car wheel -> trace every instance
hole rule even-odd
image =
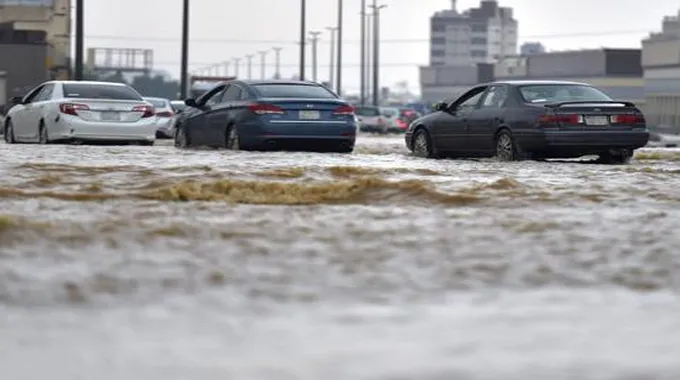
[[[630,161],[633,156],[633,151],[630,149],[613,149],[606,152],[601,153],[599,156],[599,162],[607,164],[626,164]]]
[[[49,141],[47,129],[45,125],[41,123],[39,131],[39,144],[47,144]]]
[[[240,150],[240,140],[239,136],[238,131],[235,125],[230,125],[227,129],[226,135],[225,148],[229,150]]]
[[[412,147],[413,154],[418,157],[425,158],[431,158],[435,157],[432,144],[429,134],[426,130],[422,129],[418,129],[415,134],[413,138]]]
[[[501,130],[496,139],[496,157],[501,161],[516,161],[518,158],[518,154],[515,142],[513,137],[509,130]]]
[[[11,120],[7,120],[6,123],[5,130],[5,134],[4,138],[7,143],[12,144],[16,143],[16,141],[13,128],[13,124]]]
[[[174,146],[178,148],[188,148],[189,146],[189,141],[185,128],[181,127],[177,127],[174,138]]]

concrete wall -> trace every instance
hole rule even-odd
[[[421,90],[421,97],[423,101],[427,103],[431,103],[438,102],[444,100],[451,100],[456,98],[472,87],[474,85],[451,85],[447,86],[433,86],[423,87]]]
[[[478,69],[476,65],[468,65],[464,66],[438,66],[420,67],[420,82],[422,87],[433,86],[460,85],[461,84],[471,85],[477,83]]]
[[[509,79],[516,78],[524,78],[528,75],[527,64],[527,57],[519,56],[514,56],[501,59],[497,62],[494,68],[494,74],[495,78]]]
[[[534,78],[543,77],[568,77],[572,76],[585,77],[596,77],[605,75],[606,58],[603,50],[589,50],[587,51],[577,51],[561,52],[542,54],[529,57],[527,64],[527,71],[528,77]]]
[[[0,44],[0,71],[6,72],[7,90],[7,97],[18,96],[24,95],[28,90],[49,79],[48,71],[46,66],[48,49],[46,45],[34,44]]]

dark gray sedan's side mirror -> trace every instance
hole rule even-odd
[[[14,96],[16,97],[11,97],[9,100],[10,104],[15,105],[24,103],[23,102],[23,98],[18,96]]]
[[[196,100],[192,98],[189,98],[184,101],[184,102],[187,106],[197,108],[198,106]]]
[[[448,105],[444,102],[439,102],[434,105],[434,109],[437,111],[442,111],[446,110],[447,106]]]

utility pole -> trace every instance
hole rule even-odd
[[[360,15],[361,23],[360,50],[361,48],[360,61],[360,104],[365,106],[366,100],[366,34],[366,24],[367,20],[366,9],[366,0],[361,0],[361,10]]]
[[[76,80],[83,80],[84,78],[83,65],[84,67],[84,10],[83,6],[84,0],[76,0],[76,11],[75,42],[75,60],[74,75]]]
[[[239,78],[239,68],[241,60],[241,58],[234,58],[234,75],[238,80]]]
[[[373,105],[378,107],[380,98],[379,69],[379,49],[380,39],[379,35],[380,21],[380,10],[386,7],[386,5],[377,6],[377,0],[373,0],[373,4],[372,7],[374,12],[373,29],[373,43],[374,41],[373,53]]]
[[[226,61],[223,63],[224,75],[225,76],[229,76],[229,74],[230,62]]]
[[[300,19],[300,38],[299,45],[300,43],[299,74],[299,80],[305,80],[305,68],[306,64],[305,59],[305,50],[306,30],[306,0],[301,0]]]
[[[182,6],[182,59],[179,76],[180,76],[180,97],[185,100],[189,94],[189,0],[184,0]]]
[[[260,61],[261,67],[261,79],[266,79],[266,57],[268,53],[268,51],[259,51],[258,53],[260,54],[261,62]]]
[[[369,103],[369,96],[372,90],[372,77],[370,74],[370,69],[372,66],[372,42],[372,22],[373,14],[366,14],[366,41],[365,46],[366,50],[365,55],[366,56],[365,65],[363,68],[363,74],[365,77],[365,85],[366,103]]]
[[[314,82],[318,82],[317,71],[318,73],[318,59],[317,50],[320,32],[316,31],[309,32],[311,37],[312,51],[312,77]]]
[[[334,78],[335,66],[334,68],[335,60],[335,32],[337,29],[337,27],[328,27],[326,28],[330,33],[330,61],[329,68],[330,66],[329,75],[329,84],[330,88],[333,88],[335,83]]]
[[[248,55],[246,55],[247,65],[247,79],[252,79],[252,58],[255,56],[251,54]]]
[[[181,57],[180,90],[180,95],[182,99],[187,99],[189,87],[188,80],[188,54],[189,32],[189,0],[183,0],[182,27]]]
[[[279,79],[281,78],[280,67],[280,53],[282,49],[281,47],[274,47],[273,50],[275,53],[275,70],[274,79]]]
[[[337,35],[337,62],[336,66],[337,70],[336,81],[336,93],[341,96],[342,90],[342,71],[343,35],[343,0],[338,0],[338,14]]]

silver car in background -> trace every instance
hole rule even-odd
[[[5,140],[10,143],[89,142],[132,143],[151,145],[155,142],[156,124],[154,107],[143,99],[139,93],[129,86],[121,83],[78,81],[51,81],[41,84],[32,90],[23,98],[13,98],[12,102],[16,104],[6,115],[5,126]]]
[[[144,97],[143,99],[153,105],[155,109],[156,122],[157,124],[156,138],[170,138],[174,137],[172,131],[174,127],[175,117],[175,111],[170,103],[168,99],[153,97]]]
[[[359,124],[359,130],[363,132],[370,132],[387,133],[389,130],[389,123],[382,115],[379,107],[369,106],[355,106],[355,114]]]

